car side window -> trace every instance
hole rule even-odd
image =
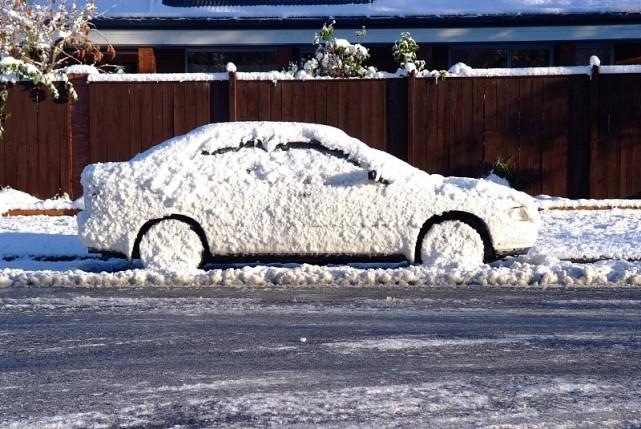
[[[368,170],[348,159],[346,155],[338,151],[327,149],[317,143],[291,143],[280,146],[270,153],[270,159],[272,163],[270,173],[279,176],[284,180],[291,181],[302,185],[327,186],[352,186],[365,183],[368,179]]]
[[[260,169],[260,166],[268,161],[269,155],[261,146],[252,143],[233,148],[226,148],[210,152],[206,150],[201,151],[201,157],[205,174],[211,177],[226,181],[245,181],[255,179],[255,172]]]

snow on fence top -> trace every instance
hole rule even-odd
[[[228,80],[229,76],[228,73],[223,72],[221,73],[170,73],[164,74],[160,73],[144,74],[131,74],[119,73],[113,74],[101,73],[88,75],[88,82],[158,82],[211,81],[215,81]]]
[[[72,66],[65,69],[67,74],[87,74],[87,82],[183,82],[206,81],[221,81],[228,80],[232,71],[238,80],[270,81],[293,80],[319,80],[334,79],[329,77],[316,77],[302,70],[294,72],[288,71],[248,72],[234,72],[236,66],[232,64],[228,68],[230,72],[206,73],[153,73],[149,74],[101,73],[95,68],[91,66]],[[515,68],[499,68],[477,69],[470,67],[463,63],[456,64],[443,74],[435,70],[415,73],[417,78],[463,77],[509,77],[583,75],[592,76],[596,66],[600,74],[641,74],[641,65],[600,66],[600,60],[595,56],[590,59],[590,65],[582,66]],[[407,70],[400,69],[393,73],[380,71],[370,68],[364,79],[391,79],[405,77],[409,74]],[[17,80],[15,76],[0,74],[0,82],[13,82]]]

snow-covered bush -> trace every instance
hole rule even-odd
[[[393,48],[393,53],[394,59],[398,64],[400,69],[403,69],[409,72],[413,71],[422,72],[425,68],[426,64],[424,60],[417,60],[417,53],[420,47],[417,43],[411,36],[409,32],[403,32],[398,40],[395,41]]]
[[[95,0],[85,0],[78,7],[75,3],[62,0],[0,0],[0,57],[11,56],[34,66],[44,74],[71,64],[82,63],[95,64],[103,59],[104,55],[101,51],[101,47],[93,43],[89,37],[90,29],[90,21],[96,9]],[[107,50],[107,56],[114,56],[113,48],[109,46]]]
[[[90,21],[96,9],[95,0],[85,0],[79,6],[72,2],[61,0],[0,0],[0,138],[4,132],[5,111],[8,94],[7,83],[22,80],[30,81],[35,85],[43,85],[55,100],[60,97],[54,81],[63,81],[71,99],[76,99],[76,94],[62,69],[73,64],[95,64],[105,58],[101,48],[90,40]],[[106,49],[107,58],[113,58],[115,51],[109,45]]]
[[[328,24],[324,24],[319,34],[315,35],[314,44],[316,51],[313,58],[307,61],[304,65],[304,70],[309,74],[315,76],[325,76],[337,78],[363,77],[368,73],[368,69],[364,64],[369,58],[369,53],[368,49],[358,43],[352,44],[345,39],[336,38],[334,31],[335,20]]]

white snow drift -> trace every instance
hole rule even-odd
[[[473,228],[450,230],[456,234],[442,243],[462,253],[456,237],[474,238],[473,253],[491,260],[495,255],[521,252],[535,244],[539,218],[535,201],[525,194],[484,180],[449,178],[425,173],[386,153],[376,150],[332,127],[314,124],[263,122],[210,124],[170,140],[137,156],[129,162],[90,165],[83,171],[85,210],[78,216],[80,236],[89,248],[124,254],[130,258],[138,253],[138,240],[155,245],[143,260],[149,266],[156,266],[155,258],[168,269],[188,268],[184,265],[169,267],[166,252],[196,248],[200,243],[185,245],[185,228],[164,228],[162,245],[143,236],[159,232],[147,231],[150,225],[171,218],[191,225],[191,229],[200,233],[203,249],[214,257],[242,255],[366,255],[373,258],[391,255],[404,256],[409,262],[420,262],[420,244],[429,222],[436,223],[449,220],[461,221]]]

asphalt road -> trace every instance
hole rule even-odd
[[[641,290],[625,289],[600,290],[448,288],[395,288],[259,289],[39,289],[0,289],[0,428],[100,428],[299,427],[559,427],[641,427]]]

